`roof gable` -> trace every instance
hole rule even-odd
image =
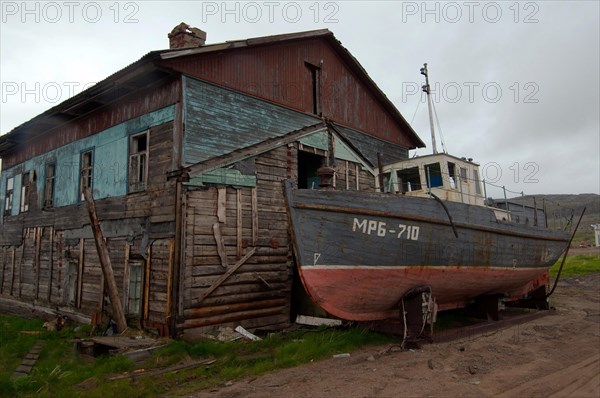
[[[168,52],[161,55],[160,65],[188,75],[220,85],[307,113],[315,113],[315,95],[319,97],[319,115],[385,141],[408,148],[423,147],[423,143],[408,123],[366,72],[360,64],[340,43],[329,30],[313,31],[228,42],[219,44]],[[318,87],[315,94],[315,76],[311,74],[313,69],[318,69]]]

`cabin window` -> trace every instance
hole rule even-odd
[[[402,190],[402,193],[414,191],[421,189],[421,182],[418,167],[412,167],[401,170],[397,172],[398,183]]]
[[[146,188],[148,169],[148,133],[144,131],[144,133],[132,136],[130,139],[129,150],[129,192],[135,192],[142,191]]]
[[[478,171],[479,170],[475,169],[473,171],[473,177],[475,184],[475,186],[476,194],[481,195],[481,189]]]
[[[325,157],[303,151],[298,151],[298,189],[318,189],[320,184],[320,179],[317,175],[317,171],[322,165]]]
[[[319,115],[322,113],[321,107],[321,92],[320,88],[321,84],[321,68],[312,64],[305,62],[305,64],[309,70],[311,75],[312,113]]]
[[[53,207],[53,199],[54,195],[55,183],[56,165],[53,163],[48,163],[46,167],[44,191],[44,195],[43,208],[49,208]]]
[[[89,150],[81,153],[80,160],[80,200],[85,200],[84,193],[85,189],[92,188],[93,157],[93,151]]]
[[[456,167],[455,163],[449,162],[448,163],[449,179],[451,187],[451,188],[456,189],[457,185],[458,187],[457,178],[458,178],[456,174]]]
[[[443,182],[440,164],[441,163],[438,162],[434,163],[425,165],[425,176],[427,180],[427,186],[431,188],[432,187],[438,187],[443,186]]]
[[[129,276],[128,293],[126,310],[127,314],[134,315],[139,315],[141,309],[143,280],[144,264],[144,260],[130,260],[129,265]]]
[[[10,215],[12,211],[14,192],[14,178],[12,177],[7,179],[6,188],[5,205],[4,210],[4,214],[6,215]]]
[[[27,212],[29,209],[30,184],[30,174],[31,173],[27,172],[22,174],[21,185],[20,209],[20,212]]]

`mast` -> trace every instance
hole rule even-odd
[[[430,87],[428,78],[428,74],[427,63],[424,63],[424,67],[420,69],[420,73],[425,76],[426,83],[422,86],[422,90],[427,94],[428,105],[431,136],[433,152],[434,154],[438,153],[436,145],[436,141],[435,137],[433,117],[432,109],[432,105],[430,93]]]

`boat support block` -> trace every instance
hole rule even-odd
[[[403,325],[403,340],[402,344],[403,348],[418,348],[424,343],[432,343],[433,328],[436,312],[436,306],[432,296],[432,292],[430,286],[419,286],[408,291],[402,298],[399,304],[400,310],[400,315]]]

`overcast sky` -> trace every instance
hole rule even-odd
[[[414,128],[428,147],[418,150],[417,155],[432,152],[426,104],[419,91],[424,78],[418,72],[424,62],[428,63],[434,103],[447,151],[459,157],[470,157],[481,164],[483,178],[514,191],[532,194],[549,193],[600,193],[600,86],[599,82],[600,14],[598,1],[464,2],[381,1],[318,2],[270,1],[242,2],[163,2],[159,1],[107,2],[41,2],[1,1],[2,18],[0,26],[0,78],[2,86],[0,133],[5,133],[138,59],[149,51],[168,48],[167,33],[177,24],[184,22],[207,31],[207,43],[316,29],[328,28],[357,59]],[[502,192],[489,189],[488,196],[500,197]]]

